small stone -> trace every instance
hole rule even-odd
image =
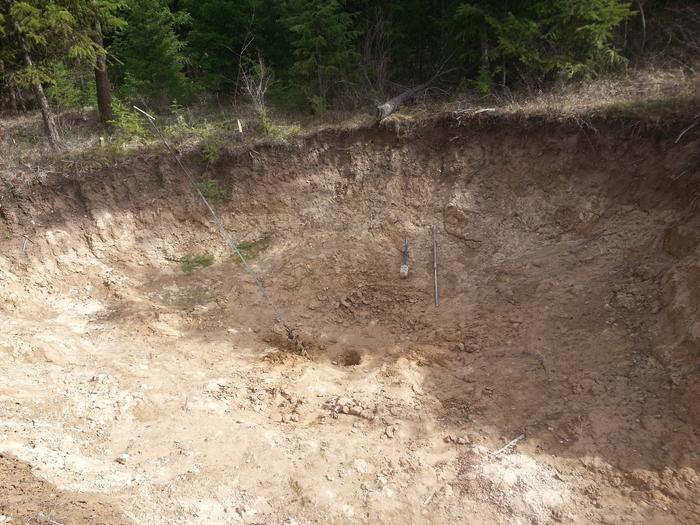
[[[461,342],[455,345],[454,350],[458,352],[464,352],[465,350],[465,344]]]
[[[385,434],[387,438],[391,439],[395,437],[396,431],[397,430],[396,426],[387,426],[385,430]]]
[[[295,413],[293,413],[292,415],[291,413],[290,420],[293,422],[298,422],[299,420],[299,415]]]
[[[469,442],[463,437],[459,437],[456,439],[456,443],[461,445],[465,445]]]
[[[116,458],[116,462],[120,464],[124,465],[128,462],[129,458],[129,454],[125,453],[122,454],[121,454]]]

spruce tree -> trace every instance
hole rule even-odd
[[[127,0],[126,28],[117,35],[111,49],[120,62],[119,70],[122,81],[121,94],[132,100],[144,99],[158,109],[164,109],[175,99],[185,102],[191,95],[191,86],[184,72],[186,60],[184,54],[184,42],[176,35],[176,29],[189,20],[186,13],[173,13],[164,0]]]
[[[295,60],[293,70],[298,80],[302,82],[306,89],[315,111],[321,112],[326,108],[334,85],[349,71],[358,58],[355,48],[355,41],[360,34],[354,27],[354,15],[346,10],[343,2],[339,0],[293,0],[290,5],[289,26],[293,34],[293,44]]]

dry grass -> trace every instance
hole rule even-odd
[[[700,75],[685,73],[681,68],[673,70],[661,69],[634,71],[616,78],[607,78],[554,88],[546,92],[528,93],[504,93],[475,98],[467,96],[451,101],[443,106],[443,110],[454,111],[492,107],[504,113],[528,115],[542,115],[567,118],[582,117],[602,114],[611,110],[615,112],[622,108],[633,110],[637,106],[642,112],[665,108],[673,109],[677,104],[681,110],[689,100],[700,104]]]
[[[608,114],[648,120],[669,118],[684,113],[694,115],[700,111],[700,76],[680,67],[675,69],[650,69],[628,72],[622,76],[591,81],[535,93],[502,93],[479,96],[473,93],[461,93],[446,101],[435,101],[430,95],[400,110],[393,118],[414,121],[438,112],[457,112],[495,107],[497,113],[584,121],[591,116]],[[51,151],[46,142],[39,113],[3,117],[0,121],[0,178],[5,182],[30,173],[40,176],[51,172],[80,173],[114,165],[120,158],[147,150],[160,148],[155,138],[106,138],[104,144],[100,143],[101,130],[93,111],[71,111],[57,115],[64,143],[60,152]],[[202,148],[207,156],[218,157],[218,149],[234,143],[283,142],[297,136],[313,134],[323,129],[352,129],[370,125],[373,121],[372,108],[359,112],[328,112],[322,118],[306,116],[276,115],[272,128],[260,131],[251,108],[239,107],[213,111],[202,108],[189,108],[178,118],[161,119],[161,124],[171,142],[181,151]],[[244,134],[238,133],[238,119],[244,128]]]

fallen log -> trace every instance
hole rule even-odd
[[[415,95],[429,86],[433,79],[421,84],[402,93],[377,107],[377,120],[382,120],[391,114],[399,107],[408,101]]]

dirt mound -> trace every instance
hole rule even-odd
[[[674,145],[675,134],[597,123],[597,133],[572,125],[443,118],[407,129],[398,126],[318,134],[291,145],[229,150],[217,166],[207,168],[195,154],[184,159],[194,171],[212,179],[228,197],[216,207],[289,322],[316,343],[308,358],[282,353],[271,312],[240,265],[231,256],[201,206],[167,157],[136,158],[108,171],[77,177],[49,176],[3,194],[0,209],[0,322],[2,440],[0,449],[41,468],[40,475],[63,490],[105,493],[133,521],[152,523],[286,522],[468,523],[695,523],[700,515],[700,391],[697,386],[700,340],[700,179],[697,136]],[[431,225],[438,226],[440,307],[433,305]],[[409,279],[398,278],[404,239],[411,249]],[[498,454],[493,454],[521,433],[525,438]]]

